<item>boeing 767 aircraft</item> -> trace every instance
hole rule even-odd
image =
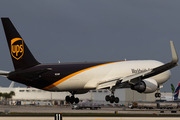
[[[55,91],[59,92],[64,91],[69,91],[71,94],[71,96],[66,96],[66,101],[72,103],[78,103],[80,99],[73,97],[77,94],[82,94],[95,89],[108,89],[111,91],[111,95],[108,95],[105,97],[106,101],[110,101],[112,103],[119,103],[119,98],[114,96],[115,90],[121,88],[130,88],[137,91],[141,93],[150,93],[154,92],[159,89],[162,84],[169,80],[171,76],[170,69],[178,65],[178,58],[172,41],[170,41],[171,50],[172,54],[172,61],[168,63],[164,64],[161,62],[154,60],[137,60],[125,61],[103,62],[95,62],[69,63],[47,64],[42,64],[36,60],[26,45],[24,41],[20,35],[11,22],[9,18],[1,18],[10,52],[11,57],[14,65],[15,70],[10,72],[6,71],[0,71],[0,75],[6,77],[10,80],[18,82],[26,85],[45,90],[50,91]],[[156,92],[155,97],[160,97],[160,93]]]

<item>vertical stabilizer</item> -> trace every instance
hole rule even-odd
[[[171,82],[171,88],[173,94],[175,90],[175,89],[173,84]]]
[[[6,36],[10,52],[11,57],[14,65],[14,67],[17,71],[17,69],[22,69],[34,66],[40,64],[34,57],[26,45],[24,41],[12,23],[9,18],[1,18],[4,29]]]
[[[174,100],[177,100],[179,95],[180,83],[179,83],[175,90],[174,95]]]
[[[14,81],[12,81],[9,87],[10,88],[14,88]]]

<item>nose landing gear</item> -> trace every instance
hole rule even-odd
[[[162,97],[161,96],[160,89],[160,88],[157,89],[157,93],[155,93],[155,97],[158,98]]]
[[[155,97],[159,98],[158,97],[160,98],[161,97],[161,93],[155,93]]]

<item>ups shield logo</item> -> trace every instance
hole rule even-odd
[[[24,53],[24,47],[23,40],[20,38],[15,38],[11,40],[11,54],[17,61],[18,59],[19,61],[20,57],[21,59]]]

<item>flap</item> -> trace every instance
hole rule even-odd
[[[113,80],[100,83],[96,88],[97,89],[110,88],[111,88],[116,85],[117,81],[119,81],[119,79],[115,79],[117,80]]]
[[[135,74],[128,76],[123,78],[121,82],[124,83],[122,82],[127,82],[128,80],[129,83],[134,85],[140,82],[141,81],[141,77],[148,73],[149,73],[153,70],[147,70],[147,71]]]

